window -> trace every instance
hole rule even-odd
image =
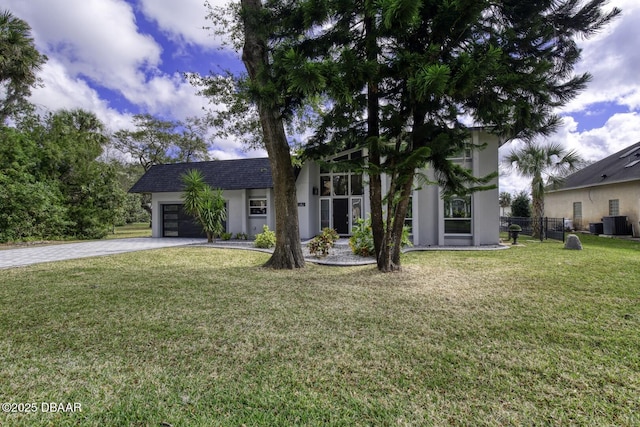
[[[471,220],[472,216],[471,207],[471,196],[452,196],[445,199],[444,202],[445,234],[471,234]]]
[[[573,226],[577,229],[582,227],[582,203],[580,202],[574,202],[573,205]]]
[[[250,216],[262,216],[267,214],[267,199],[249,199],[249,212]]]
[[[612,199],[614,200],[609,200],[609,216],[618,216],[619,214],[619,200],[617,199]]]
[[[409,228],[409,232],[412,233],[413,231],[413,207],[412,209],[413,198],[414,197],[410,196],[406,214],[405,218],[404,225]]]
[[[579,218],[580,220],[582,217],[582,203],[580,202],[574,202],[573,205],[573,214],[574,220]]]

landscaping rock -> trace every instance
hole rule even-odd
[[[577,250],[582,250],[583,248],[581,242],[576,234],[569,234],[567,237],[564,248],[566,249]]]

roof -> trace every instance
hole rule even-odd
[[[622,150],[584,168],[566,177],[562,186],[558,191],[586,187],[640,180],[640,142],[638,142]]]
[[[205,180],[211,187],[226,190],[273,188],[271,168],[268,158],[246,158],[248,159],[221,160],[202,162],[166,164],[152,166],[133,186],[128,192],[133,193],[182,192],[183,188],[182,177],[188,170],[197,169],[203,174]]]

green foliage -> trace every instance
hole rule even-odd
[[[511,215],[514,217],[524,217],[528,218],[531,217],[531,206],[530,199],[528,195],[525,191],[522,191],[516,195],[511,204]]]
[[[371,227],[371,222],[369,218],[365,219],[360,218],[356,221],[356,225],[352,231],[352,235],[349,240],[349,244],[354,254],[365,257],[374,256],[375,252],[374,245],[372,228]]]
[[[200,161],[209,160],[208,152],[209,142],[206,136],[208,128],[207,123],[201,119],[193,117],[187,119],[185,123],[161,120],[148,114],[136,114],[134,118],[135,130],[119,130],[114,135],[114,147],[124,153],[129,154],[132,158],[137,159],[145,171],[155,164],[163,164],[167,163]]]
[[[233,234],[228,232],[223,232],[220,237],[221,237],[221,239],[226,241],[231,240],[231,239],[233,236]]]
[[[562,183],[565,176],[579,169],[584,162],[580,155],[574,150],[567,150],[561,144],[555,143],[544,145],[528,141],[520,148],[511,151],[504,160],[505,165],[510,169],[514,169],[520,175],[531,179],[531,191],[533,212],[533,237],[540,237],[540,226],[537,219],[544,217],[544,198],[547,187],[558,188]]]
[[[275,232],[271,231],[267,225],[263,225],[263,232],[256,235],[255,238],[254,245],[259,248],[270,248],[275,246],[276,242],[276,237]]]
[[[354,254],[366,257],[375,256],[375,252],[372,227],[370,218],[364,219],[360,218],[356,221],[356,225],[352,231],[352,235],[349,240],[349,244]],[[410,239],[410,227],[404,226],[402,230],[402,234],[400,240],[401,247],[413,246]]]
[[[247,234],[243,232],[238,232],[240,233],[236,233],[235,238],[235,239],[240,240],[246,240],[248,239],[248,235]]]
[[[321,234],[316,236],[308,243],[308,247],[311,255],[318,256],[326,256],[339,238],[337,231],[331,228],[326,227],[322,230]]]
[[[4,124],[7,118],[13,116],[19,112],[28,108],[27,98],[31,94],[30,90],[38,83],[37,73],[48,58],[39,53],[31,36],[31,29],[28,23],[16,17],[9,10],[5,10],[0,13],[0,126]]]
[[[184,188],[183,198],[184,202],[184,210],[191,215],[193,215],[200,224],[207,235],[208,242],[212,242],[216,236],[220,236],[224,232],[223,223],[226,219],[225,199],[223,198],[221,189],[213,189],[206,183],[202,174],[198,169],[191,169],[185,173],[182,177]]]
[[[28,126],[17,129],[3,127],[0,131],[0,137],[5,143],[0,146],[0,164],[4,164],[0,176],[0,241],[13,240],[64,237],[91,239],[104,237],[118,220],[126,195],[119,182],[114,167],[97,160],[107,139],[102,124],[93,114],[80,110],[66,111],[62,110],[49,115],[43,119],[39,117],[31,117]]]
[[[514,232],[520,232],[522,231],[522,227],[520,225],[516,224],[511,224],[508,228],[509,231]]]

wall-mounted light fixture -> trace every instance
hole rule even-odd
[[[313,195],[317,195],[319,194],[319,190],[317,186],[316,188],[315,185],[312,189],[312,193]]]

